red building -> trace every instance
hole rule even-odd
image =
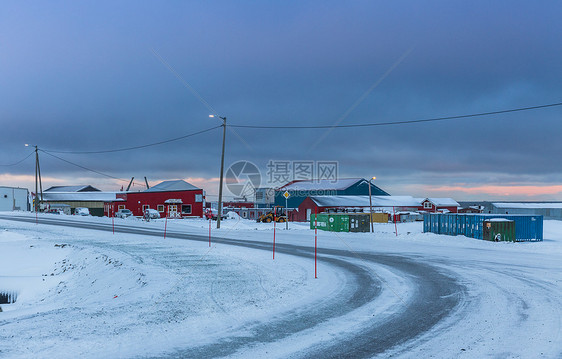
[[[483,213],[483,206],[468,206],[470,207],[462,208],[458,209],[458,213]]]
[[[166,217],[170,218],[203,217],[204,213],[204,205],[205,199],[203,190],[192,185],[182,180],[176,180],[172,181],[165,181],[142,192],[137,192],[117,193],[115,201],[104,203],[104,214],[110,217],[120,209],[128,209],[132,211],[134,216],[142,216],[145,209],[156,209],[162,218]]]
[[[432,212],[438,212],[457,213],[460,206],[458,202],[450,198],[426,198],[421,201],[421,205],[418,209],[419,211]]]
[[[254,202],[242,201],[224,201],[222,202],[222,206],[225,210],[226,208],[233,209],[254,208],[255,206]],[[218,208],[218,202],[208,202],[207,201],[206,206],[208,209],[213,208]]]

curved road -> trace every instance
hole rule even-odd
[[[329,249],[318,249],[319,260],[335,268],[346,275],[346,287],[334,297],[304,308],[294,308],[280,319],[272,319],[271,321],[254,323],[245,328],[248,335],[228,337],[209,345],[181,350],[175,353],[170,357],[186,357],[207,358],[233,355],[238,351],[253,347],[257,345],[277,342],[307,331],[313,331],[315,327],[339,318],[343,318],[350,313],[377,300],[385,284],[369,266],[375,265],[386,267],[406,278],[415,286],[414,295],[404,300],[396,296],[397,307],[383,318],[375,316],[351,333],[339,337],[334,341],[317,342],[293,356],[315,358],[368,358],[394,348],[422,335],[452,313],[466,295],[466,288],[451,275],[436,267],[406,256],[366,254],[357,255],[349,251]],[[57,218],[39,218],[39,222],[43,224],[74,227],[107,231],[112,231],[111,225],[87,222],[67,221]],[[260,250],[271,251],[271,244],[220,238],[214,238],[214,242]],[[277,244],[276,251],[295,256],[308,257],[312,256],[312,248],[286,244]],[[115,232],[161,236],[160,231],[123,225],[115,225]],[[175,238],[198,241],[208,241],[208,237],[169,231],[167,236]],[[21,216],[0,216],[0,219],[35,223],[36,218]]]

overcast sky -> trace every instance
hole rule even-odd
[[[95,2],[3,2],[0,9],[0,165],[16,163],[33,151],[26,143],[47,151],[94,151],[136,146],[166,140],[222,124],[220,120],[207,117],[211,112],[226,117],[229,124],[293,126],[391,122],[484,112],[562,102],[561,1],[300,1],[270,2],[241,1]],[[391,194],[465,199],[561,200],[562,106],[545,109],[450,121],[379,127],[338,129],[228,129],[225,167],[242,159],[256,164],[262,171],[262,183],[266,185],[268,161],[338,161],[339,177],[377,177],[376,184]],[[185,179],[207,190],[209,194],[217,193],[222,133],[220,128],[183,140],[133,151],[89,155],[51,152],[67,161],[122,179],[147,177],[152,185],[167,179]],[[128,183],[95,174],[40,152],[44,187],[62,184],[90,184],[105,190],[117,190]],[[34,165],[33,156],[15,166],[0,166],[0,185],[34,187]]]

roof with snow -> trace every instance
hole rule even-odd
[[[501,202],[497,203],[491,203],[497,208],[506,208],[529,209],[558,209],[562,208],[562,203],[558,202],[559,203],[542,203],[538,202],[532,203],[528,202],[518,203],[508,203]]]
[[[44,193],[47,192],[101,192],[100,190],[90,185],[80,185],[76,186],[53,186],[44,191]]]
[[[422,203],[427,200],[431,202],[434,205],[438,207],[458,207],[461,205],[460,204],[451,198],[426,198],[421,201],[421,203]]]
[[[316,203],[320,207],[370,207],[369,196],[355,196],[347,195],[349,196],[342,195],[344,196],[310,196],[310,199]],[[372,196],[372,203],[373,207],[418,207],[421,203],[411,196]]]
[[[66,201],[101,202],[109,202],[116,201],[116,192],[103,192],[99,191],[97,192],[43,192],[43,201]]]
[[[201,189],[187,182],[182,180],[171,180],[169,181],[164,181],[144,191],[145,192],[160,192],[181,191],[197,190]]]
[[[297,190],[343,190],[347,189],[352,186],[361,181],[368,182],[362,178],[344,178],[342,179],[333,180],[327,179],[301,180],[296,180],[289,183],[279,188],[279,190],[290,190],[288,191]]]

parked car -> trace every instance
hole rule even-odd
[[[154,219],[158,219],[160,218],[160,214],[157,210],[148,208],[150,209],[146,209],[144,213],[144,218]]]
[[[89,209],[87,208],[81,207],[77,207],[75,210],[74,214],[76,215],[85,216],[89,216],[90,214]]]
[[[120,209],[116,212],[115,217],[120,218],[125,218],[129,217],[133,215],[132,211],[128,209]]]

